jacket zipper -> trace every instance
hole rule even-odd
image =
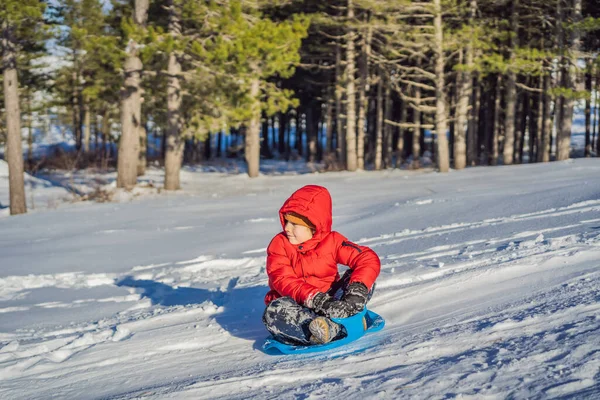
[[[351,247],[358,251],[360,253],[362,253],[362,250],[356,245],[355,244],[344,241],[342,242],[342,246],[349,247]]]

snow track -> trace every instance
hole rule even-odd
[[[159,218],[153,222],[135,213],[127,223],[122,222],[134,212],[127,206],[114,211],[115,224],[105,222],[106,206],[92,206],[85,212],[91,226],[70,225],[53,235],[47,228],[50,213],[19,217],[41,232],[18,246],[20,229],[8,219],[0,222],[0,240],[13,234],[10,244],[0,249],[10,252],[8,273],[0,276],[0,398],[21,399],[56,398],[101,399],[396,398],[444,399],[449,398],[497,399],[600,398],[600,163],[588,161],[548,165],[570,189],[567,193],[558,190],[551,174],[543,174],[537,183],[510,177],[511,171],[539,172],[540,165],[489,170],[490,179],[496,179],[497,202],[483,208],[476,194],[489,188],[487,181],[478,182],[479,170],[468,170],[441,178],[436,174],[395,177],[384,172],[351,179],[345,174],[263,180],[241,194],[223,189],[222,211],[210,217],[193,214],[205,200],[183,196],[141,202],[135,206]],[[386,318],[386,328],[346,347],[319,354],[295,356],[268,356],[259,350],[266,333],[260,320],[264,306],[262,299],[267,289],[264,248],[279,228],[272,215],[291,190],[310,182],[328,186],[334,195],[334,225],[345,235],[379,252],[383,268],[370,306]],[[64,234],[97,251],[97,260],[82,260],[77,253],[65,253],[60,262],[39,263],[37,257],[63,241]],[[154,238],[182,248],[198,245],[200,249],[165,259],[162,250],[152,242],[137,242],[136,234],[154,231],[163,232]],[[128,243],[140,261],[121,265],[124,253],[111,254],[98,239],[117,235]],[[369,199],[354,195],[347,182],[367,185]],[[404,197],[395,194],[388,185],[402,183]],[[207,250],[206,245],[217,250],[226,237],[229,251]],[[58,220],[64,220],[70,211],[56,211]],[[40,244],[30,256],[24,249]],[[257,206],[239,211],[240,203]],[[455,207],[473,212],[456,215]],[[106,265],[105,270],[89,266],[95,263]],[[421,187],[436,187],[434,193]],[[541,207],[530,204],[537,198]]]

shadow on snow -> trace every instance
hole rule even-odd
[[[236,286],[239,278],[234,278],[229,281],[227,288],[223,291],[219,289],[215,290],[187,287],[173,287],[163,283],[150,280],[138,280],[128,276],[117,281],[116,286],[137,288],[142,297],[150,298],[153,305],[159,305],[167,307],[176,306],[185,306],[203,303],[209,301],[218,307],[223,307],[223,311],[214,315],[214,319],[219,325],[233,336],[248,340],[254,341],[253,349],[261,349],[264,339],[269,335],[262,323],[262,315],[265,306],[263,300],[264,296],[269,289],[265,286],[246,287],[240,288]]]

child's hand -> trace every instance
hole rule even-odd
[[[342,300],[335,300],[325,293],[317,293],[313,298],[311,304],[312,308],[318,313],[322,314],[330,318],[346,318],[357,313],[350,304]]]
[[[351,306],[355,313],[362,311],[368,299],[369,290],[363,283],[359,282],[352,282],[348,287],[342,298],[343,301],[347,303]]]

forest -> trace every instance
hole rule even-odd
[[[332,1],[294,0],[3,0],[1,8],[3,93],[1,100],[0,141],[10,173],[10,214],[26,213],[23,173],[59,166],[56,159],[68,157],[73,168],[103,167],[117,169],[117,187],[131,190],[152,161],[164,167],[164,190],[179,190],[181,166],[222,158],[244,159],[249,177],[259,176],[261,159],[300,160],[321,165],[323,171],[347,170],[418,169],[429,163],[441,173],[471,167],[559,161],[578,156],[591,157],[600,154],[598,99],[600,79],[600,2],[576,0],[336,0]],[[64,155],[57,150],[41,157],[32,150],[35,141],[55,128],[74,141],[74,147]],[[585,130],[585,147],[580,155],[572,151],[572,134],[577,123]]]

